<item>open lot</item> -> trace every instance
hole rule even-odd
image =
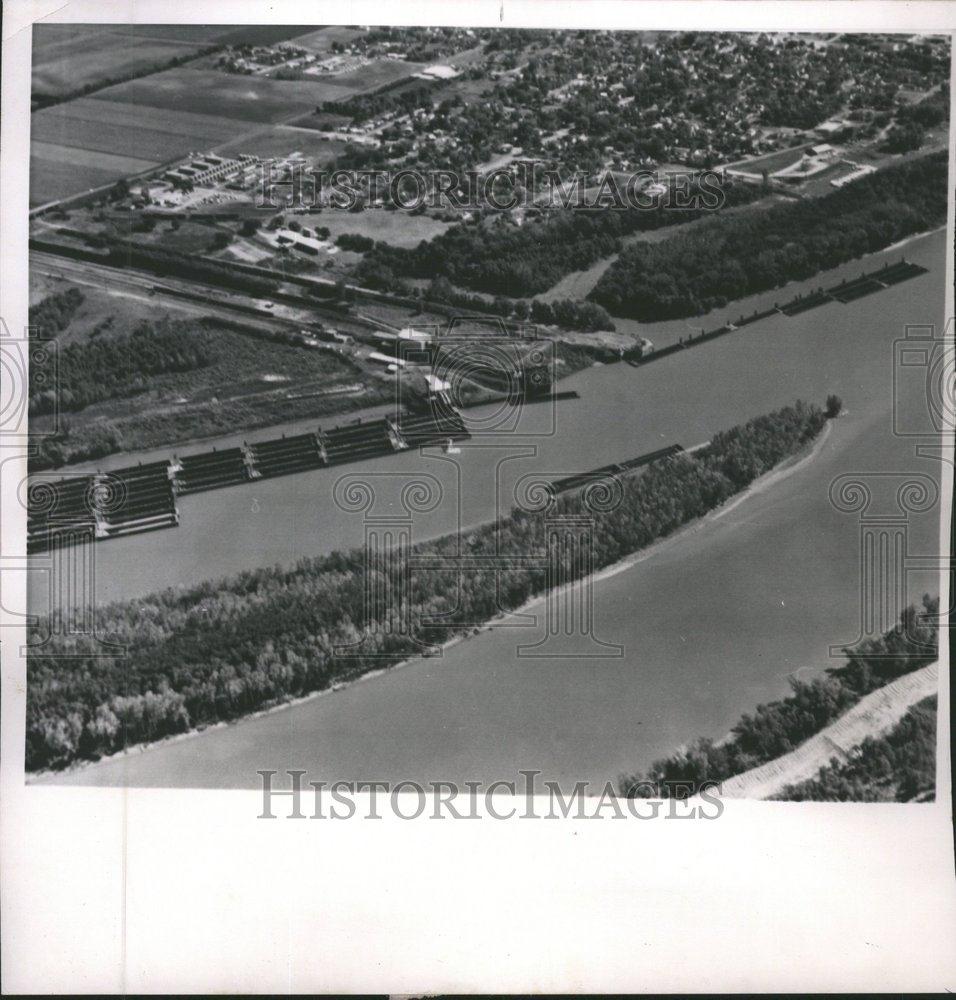
[[[219,152],[225,155],[236,155],[244,153],[261,157],[281,157],[297,151],[312,162],[324,163],[339,155],[346,147],[346,143],[336,140],[331,140],[317,134],[314,130],[287,125],[278,125],[258,131],[219,148]]]
[[[328,82],[338,87],[346,88],[357,93],[367,93],[396,82],[423,70],[426,64],[398,60],[380,59],[373,61],[367,65],[358,69],[328,77]]]
[[[423,215],[415,216],[401,210],[391,211],[372,209],[354,213],[339,209],[328,208],[318,214],[296,215],[295,218],[308,228],[324,227],[329,229],[331,241],[344,234],[361,235],[399,247],[413,247],[423,240],[431,240],[447,230],[451,224]]]
[[[333,43],[337,42],[347,44],[364,33],[361,29],[342,26],[325,26],[312,31],[306,34],[297,37],[295,42],[297,46],[318,54],[329,52]]]
[[[797,163],[809,147],[809,144],[778,151],[727,165],[731,168],[745,172],[758,173],[764,170],[771,174]]]

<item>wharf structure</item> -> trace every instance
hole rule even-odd
[[[98,540],[178,525],[180,516],[175,499],[180,496],[387,455],[414,447],[443,444],[470,438],[459,413],[440,396],[423,412],[402,411],[398,416],[362,421],[239,446],[190,454],[105,472],[79,473],[53,480],[40,475],[32,477],[27,490],[28,520],[27,553],[43,551],[81,532]]]

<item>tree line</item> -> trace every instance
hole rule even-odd
[[[921,608],[910,606],[903,611],[899,623],[880,638],[864,640],[859,646],[846,650],[847,661],[843,666],[827,669],[823,676],[809,681],[790,678],[791,694],[781,700],[758,706],[753,715],[745,714],[734,726],[728,739],[718,741],[700,737],[686,749],[654,762],[646,774],[622,775],[618,782],[621,795],[647,795],[650,788],[663,797],[689,784],[697,788],[705,782],[720,782],[787,754],[841,716],[864,696],[903,675],[931,663],[937,657],[939,598],[924,595]]]
[[[869,737],[858,747],[851,760],[841,761],[834,759],[813,778],[794,785],[788,785],[774,798],[791,801],[911,801],[932,798],[935,791],[936,753],[937,696],[931,696],[913,706],[890,732],[881,737]]]
[[[164,318],[156,322],[141,320],[130,333],[117,335],[109,338],[69,344],[59,350],[57,385],[51,388],[46,381],[36,382],[34,376],[43,377],[43,373],[31,371],[29,411],[32,416],[58,411],[74,411],[104,400],[125,398],[147,390],[152,378],[157,375],[187,372],[210,365],[215,358],[204,329],[191,323]]]
[[[437,645],[545,590],[551,577],[545,566],[459,571],[456,561],[462,539],[455,534],[415,546],[414,555],[428,555],[436,568],[405,573],[402,563],[366,563],[366,552],[358,549],[300,561],[291,568],[265,567],[220,580],[107,606],[97,611],[97,634],[125,646],[125,656],[103,657],[87,636],[53,635],[28,658],[26,769],[57,768],[171,734],[241,716],[421,653],[421,641]],[[648,465],[640,476],[623,478],[619,504],[613,510],[588,502],[586,490],[553,497],[550,513],[588,515],[592,524],[592,567],[598,571],[712,510],[785,458],[800,450],[819,433],[826,420],[821,408],[800,402],[717,435],[709,446],[691,455],[684,453]],[[521,555],[544,551],[547,511],[515,509],[508,516],[468,533],[470,555]],[[367,571],[375,574],[391,608],[408,611],[415,626],[410,634],[384,628],[365,603]],[[566,581],[580,575],[581,563],[565,552],[558,570]],[[30,627],[30,643],[39,643],[47,624],[42,618]],[[336,655],[336,648],[352,644],[354,657]],[[441,624],[424,627],[421,622],[438,618]]]
[[[31,335],[50,339],[65,330],[86,298],[78,287],[72,286],[63,291],[50,294],[29,308],[28,316]]]
[[[568,273],[588,267],[621,249],[623,236],[687,222],[708,211],[703,198],[714,198],[713,190],[699,197],[692,185],[685,202],[699,207],[676,208],[666,198],[649,208],[590,208],[559,210],[542,219],[528,219],[519,227],[502,214],[476,224],[461,224],[413,248],[398,248],[379,241],[362,262],[361,276],[386,268],[397,277],[425,279],[442,276],[459,287],[516,298],[535,295],[548,290]],[[747,203],[764,194],[757,187],[726,182],[722,187],[722,205],[726,207]]]
[[[850,260],[881,249],[909,235],[937,225],[945,218],[948,186],[946,153],[937,153],[882,169],[821,197],[773,206],[763,211],[742,213],[717,219],[654,244],[635,243],[625,248],[588,295],[612,314],[649,322],[698,315],[737,299],[809,277]]]

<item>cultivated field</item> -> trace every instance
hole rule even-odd
[[[152,109],[177,110],[187,105],[192,111],[246,122],[276,122],[310,110],[323,101],[344,99],[354,91],[335,84],[335,77],[330,77],[328,82],[292,81],[228,74],[213,70],[202,70],[179,67],[109,88],[101,92],[102,98]]]
[[[159,71],[178,61],[192,58],[209,46],[242,43],[269,45],[311,30],[308,26],[261,25],[238,26],[224,25],[98,25],[41,23],[33,27],[33,47],[32,97],[54,99],[89,88],[97,88],[109,82]]]
[[[116,180],[122,175],[113,170],[91,166],[79,166],[61,159],[55,160],[31,156],[30,169],[30,203],[31,207],[64,198],[106,185]]]
[[[128,155],[162,162],[195,149],[206,149],[236,136],[236,124],[215,117],[174,110],[156,111],[147,115],[142,110],[129,105],[95,98],[84,98],[35,112],[31,119],[31,139],[77,148],[83,148]]]
[[[96,98],[83,98],[38,111],[31,116],[32,145],[30,203],[35,206],[110,183],[120,178],[186,155],[192,151],[206,150],[236,136],[246,126],[214,117],[173,110],[144,113],[144,109]]]
[[[164,38],[127,32],[123,29],[96,25],[39,24],[34,28],[32,86],[33,97],[55,98],[128,75],[153,71],[165,67],[174,59],[189,58],[197,54],[206,42],[201,39],[190,41],[175,37]]]
[[[129,175],[144,171],[155,165],[155,161],[84,149],[73,149],[55,144],[40,142],[31,142],[31,157],[50,162],[72,165],[81,170],[88,167],[122,175]]]
[[[201,151],[223,148],[226,153],[245,152],[261,156],[280,156],[297,150],[313,161],[327,162],[345,147],[316,136],[306,129],[283,130],[281,123],[306,116],[324,101],[339,101],[402,80],[421,68],[418,64],[379,59],[363,69],[319,79],[283,80],[224,73],[208,66],[211,59],[152,73],[98,90],[95,97],[72,100],[33,113],[32,138],[38,143],[31,168],[31,205],[36,206],[115,181],[121,177]],[[176,36],[177,26],[134,26],[129,37],[83,26],[81,30],[55,33],[38,41],[39,58],[69,74],[71,65],[83,67],[93,54],[113,50],[130,53],[146,47],[170,46],[178,51],[198,51],[201,44],[247,41],[267,44],[303,33],[309,29],[292,27],[210,28]],[[308,33],[328,45],[348,29],[322,29]],[[74,176],[63,166],[70,157],[78,165]],[[135,170],[128,170],[118,157],[136,160]],[[89,52],[76,50],[78,39],[90,42]],[[116,76],[112,63],[100,77]]]

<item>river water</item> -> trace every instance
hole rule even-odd
[[[455,456],[410,454],[183,498],[180,528],[96,545],[97,593],[101,601],[136,596],[164,587],[362,543],[363,513],[343,510],[329,499],[337,478],[356,475],[371,482],[377,499],[372,515],[401,519],[401,485],[424,474],[445,499],[429,512],[413,512],[410,529],[417,539],[483,521],[514,503],[515,483],[529,473],[568,473],[631,457],[672,442],[693,445],[723,428],[801,398],[822,403],[829,391],[841,395],[846,410],[815,457],[780,480],[661,546],[635,565],[593,584],[595,632],[602,640],[624,647],[622,658],[582,658],[576,645],[539,659],[519,655],[516,648],[544,635],[535,629],[493,629],[445,651],[443,658],[421,660],[274,713],[96,765],[60,780],[109,784],[255,787],[258,768],[306,768],[313,778],[455,780],[510,778],[521,768],[536,768],[555,780],[601,782],[648,763],[697,735],[722,736],[741,713],[787,692],[788,676],[832,664],[829,647],[854,642],[860,634],[860,515],[836,509],[827,495],[833,479],[845,473],[923,473],[939,480],[939,462],[915,456],[914,440],[893,434],[894,345],[907,323],[943,324],[945,233],[937,232],[906,245],[906,256],[930,268],[930,273],[847,305],[833,303],[793,318],[778,316],[640,369],[618,364],[577,373],[561,385],[579,391],[579,400],[528,407],[520,414],[520,434],[474,438]],[[927,555],[937,549],[939,508],[906,519],[908,552]],[[932,572],[911,573],[905,582],[911,598],[937,587]],[[910,369],[903,396],[909,421],[924,390]],[[852,275],[883,262],[880,254],[850,270]],[[493,422],[485,409],[473,418]]]

